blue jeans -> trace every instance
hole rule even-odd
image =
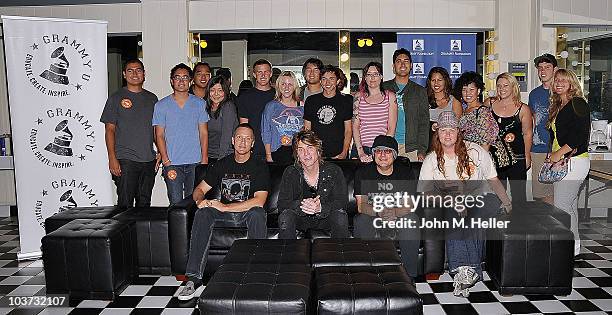
[[[468,266],[473,267],[480,277],[480,280],[484,279],[481,264],[483,260],[485,246],[486,230],[482,229],[469,227],[470,218],[479,218],[486,219],[496,216],[500,211],[499,207],[501,203],[494,193],[485,195],[485,205],[481,208],[474,207],[466,210],[467,214],[465,221],[466,227],[462,228],[458,227],[449,229],[446,234],[446,250],[448,262],[448,267],[450,274],[457,268],[461,266]],[[446,220],[452,220],[453,218],[460,219],[458,212],[451,208],[446,211]]]
[[[168,197],[170,205],[174,205],[193,193],[195,178],[195,169],[198,164],[194,164],[177,165],[163,166],[163,176],[165,180],[167,188]]]
[[[207,207],[198,209],[195,214],[191,232],[189,256],[186,268],[186,275],[190,277],[194,277],[201,280],[205,269],[207,259],[207,255],[213,230],[216,223],[221,224],[225,222],[242,226],[247,226],[248,230],[247,238],[252,239],[265,239],[267,236],[267,227],[266,222],[267,218],[265,210],[261,207],[255,207],[243,212],[223,212],[211,207]]]

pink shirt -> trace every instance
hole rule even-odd
[[[359,98],[358,113],[360,121],[360,130],[359,128],[361,143],[362,146],[371,147],[376,136],[386,134],[388,129],[389,107],[389,94],[387,90],[383,99],[380,103],[368,103],[363,96]]]

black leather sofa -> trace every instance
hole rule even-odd
[[[169,243],[172,274],[179,275],[184,275],[188,256],[190,233],[194,214],[197,208],[190,196],[180,203],[170,208],[168,212]],[[418,275],[424,275],[429,279],[436,279],[443,273],[445,256],[443,237],[439,237],[440,230],[431,230],[423,229],[421,245],[418,258]],[[245,227],[215,225],[209,249],[207,265],[205,273],[210,275],[216,270],[236,239],[246,238],[247,232]],[[278,215],[277,202],[281,178],[286,165],[278,165],[274,163],[268,163],[271,179],[271,190],[265,207],[268,213],[267,221],[268,229],[268,238],[278,238]],[[342,169],[348,185],[349,202],[346,207],[349,218],[349,226],[352,231],[352,219],[357,212],[357,208],[353,194],[353,182],[355,171],[362,164],[355,160],[332,161]],[[307,238],[314,239],[330,236],[322,231],[313,231],[307,235],[298,235],[298,238]],[[421,163],[411,163],[406,159],[400,158],[400,162],[411,165],[415,178],[419,177]],[[205,175],[205,166],[200,166],[196,172],[196,182],[200,181]],[[439,211],[424,211],[426,216],[433,216],[442,215]],[[208,198],[218,197],[219,192],[217,190],[209,192]]]

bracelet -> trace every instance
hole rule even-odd
[[[162,164],[164,164],[172,161],[168,159],[169,160],[163,161],[162,160]]]

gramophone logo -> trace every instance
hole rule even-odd
[[[34,211],[36,219],[40,226],[44,228],[44,220],[48,217],[56,213],[61,212],[80,206],[98,206],[99,202],[93,187],[84,181],[72,178],[59,178],[52,181],[42,188],[38,195],[39,197],[34,206]]]
[[[96,134],[91,123],[83,113],[69,108],[51,108],[38,115],[37,119],[33,120],[33,126],[30,130],[29,140],[29,144],[35,158],[40,161],[43,165],[59,169],[69,168],[73,166],[77,163],[86,161],[89,155],[95,147]]]
[[[79,38],[75,38],[69,35],[61,34],[44,34],[27,46],[25,58],[25,64],[24,68],[27,79],[34,88],[41,93],[48,96],[61,97],[68,96],[78,91],[83,90],[84,86],[90,81],[93,70],[92,58],[91,51],[86,48]]]

